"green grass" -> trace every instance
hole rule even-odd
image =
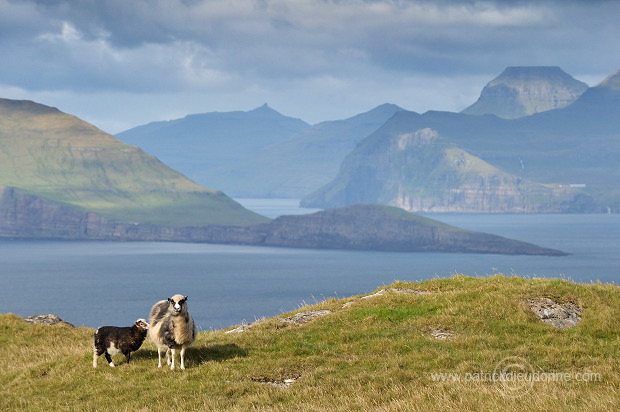
[[[149,342],[133,355],[131,364],[124,364],[122,355],[114,358],[119,366],[110,369],[103,360],[97,369],[92,368],[92,329],[27,324],[14,315],[0,315],[1,410],[127,410],[337,411],[522,410],[614,410],[620,406],[620,287],[608,284],[577,284],[562,280],[528,279],[498,275],[486,278],[458,276],[415,283],[400,282],[390,286],[425,290],[426,294],[387,294],[367,299],[331,299],[298,310],[331,309],[333,313],[301,325],[290,325],[271,318],[242,333],[202,332],[186,354],[186,371],[158,369],[155,348]],[[491,373],[503,358],[522,357],[537,373],[560,373],[572,379],[534,382],[530,391],[515,398],[506,397],[498,382],[463,380],[478,373]],[[527,299],[546,296],[579,304],[584,310],[581,322],[574,329],[560,330],[539,321],[525,305]],[[438,341],[429,333],[437,328],[454,333],[453,338]],[[298,378],[290,387],[277,387],[263,382]],[[441,373],[461,377],[461,381],[437,378]],[[591,379],[579,380],[586,373]]]

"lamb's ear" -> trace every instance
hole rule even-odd
[[[171,298],[169,298],[167,299],[168,303],[171,303]]]
[[[184,296],[184,299],[187,300],[188,300],[188,296]]]

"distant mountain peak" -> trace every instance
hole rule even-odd
[[[530,80],[535,79],[547,78],[555,76],[559,76],[563,77],[570,76],[557,66],[508,66],[494,81],[507,78]]]
[[[618,70],[611,74],[600,83],[595,87],[604,87],[612,89],[618,91],[620,91],[620,69],[618,69]]]
[[[575,101],[588,89],[588,85],[575,79],[557,66],[512,66],[506,68],[501,74],[486,85],[477,102],[465,109],[461,113],[474,115],[491,114],[504,118],[516,118],[567,106]]]
[[[251,112],[277,112],[277,111],[271,108],[268,104],[269,103],[264,103],[264,104],[250,111]]]

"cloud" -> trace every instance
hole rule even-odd
[[[462,109],[454,106],[473,90],[478,90],[509,65],[557,65],[581,80],[601,78],[618,68],[617,54],[620,48],[620,27],[616,21],[620,11],[620,1],[549,0],[480,1],[470,0],[253,0],[0,0],[0,52],[4,56],[0,71],[0,82],[6,90],[21,90],[59,96],[87,94],[103,96],[142,95],[146,101],[178,95],[195,102],[202,96],[208,106],[235,100],[242,106],[275,99],[287,107],[300,106],[299,118],[305,102],[306,112],[325,113],[329,109],[309,106],[323,98],[358,107],[355,101],[380,103],[411,101],[405,108],[421,107],[426,100],[429,109]],[[429,106],[446,83],[455,88],[440,107]],[[427,94],[433,84],[437,87],[435,95]],[[464,107],[477,98],[474,93]],[[346,96],[358,96],[354,102]]]

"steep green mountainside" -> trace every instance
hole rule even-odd
[[[578,284],[559,279],[527,278],[502,276],[472,277],[460,275],[417,282],[398,282],[380,287],[374,294],[332,299],[235,329],[199,332],[196,341],[186,350],[185,370],[157,369],[157,349],[148,338],[127,364],[121,354],[114,356],[115,369],[102,361],[93,369],[93,328],[25,323],[25,319],[9,314],[0,315],[0,358],[1,410],[53,411],[58,410],[107,411],[306,411],[350,412],[371,410],[380,412],[463,411],[617,411],[620,380],[620,358],[617,353],[620,336],[620,288],[612,284]],[[579,322],[571,329],[560,329],[541,320],[529,305],[538,299],[554,303],[549,318],[558,306],[579,309]],[[204,298],[190,293],[189,310],[192,303]],[[113,302],[122,311],[122,302]],[[135,318],[147,316],[136,312]]]
[[[0,99],[0,186],[16,188],[20,191],[81,209],[94,212],[107,218],[123,222],[152,223],[166,225],[238,224],[259,222],[267,219],[247,210],[220,192],[200,186],[136,147],[125,144],[76,117],[61,112],[56,109],[32,102]]]
[[[342,159],[355,148],[358,143],[377,129],[395,113],[404,110],[397,106],[390,104],[384,104],[367,112],[342,120],[323,122],[303,130],[293,135],[287,140],[273,144],[257,151],[235,163],[229,164],[218,168],[218,183],[227,193],[241,197],[262,197],[301,198],[329,182],[337,173]]]
[[[375,142],[392,139],[396,136],[408,135],[427,128],[437,131],[443,138],[467,152],[508,174],[534,182],[555,187],[554,191],[563,193],[566,186],[575,186],[595,202],[580,198],[575,211],[594,212],[620,211],[620,87],[616,87],[620,80],[620,73],[616,72],[599,85],[589,89],[573,103],[565,108],[552,110],[517,119],[502,119],[492,115],[470,115],[455,113],[431,111],[422,115],[412,112],[398,112],[373,134],[367,137],[360,146],[370,149],[374,147]],[[335,193],[343,190],[351,178],[350,162],[344,162],[338,179],[317,192],[331,191],[330,199],[339,198],[338,205],[347,204],[342,196]],[[375,178],[375,160],[371,149],[367,154],[365,176],[357,175],[359,187],[364,180]],[[317,201],[316,195],[311,195],[303,204],[316,207],[336,206],[334,203]],[[421,171],[427,170],[422,162],[406,166]],[[450,187],[446,182],[436,182],[440,186]],[[563,194],[556,201],[562,202]]]
[[[316,206],[331,207],[360,203],[374,203],[394,205],[407,210],[425,212],[576,212],[578,207],[588,207],[585,199],[578,201],[576,197],[586,197],[573,188],[562,188],[539,184],[502,171],[451,143],[431,129],[421,129],[413,133],[380,134],[380,138],[368,139],[346,158],[339,174],[331,183],[303,200],[302,205],[310,207]]]
[[[246,112],[217,112],[189,115],[181,119],[151,123],[119,133],[116,137],[129,144],[135,145],[156,156],[163,162],[197,182],[204,185],[215,185],[227,193],[232,193],[231,188],[224,185],[220,168],[235,164],[264,148],[287,139],[310,126],[301,120],[285,116],[264,105],[256,109]]]
[[[509,119],[522,117],[545,111],[564,107],[572,103],[589,88],[586,84],[575,79],[557,67],[508,67],[496,78],[487,84],[482,91],[479,99],[472,105],[461,112],[474,115],[490,114]]]

